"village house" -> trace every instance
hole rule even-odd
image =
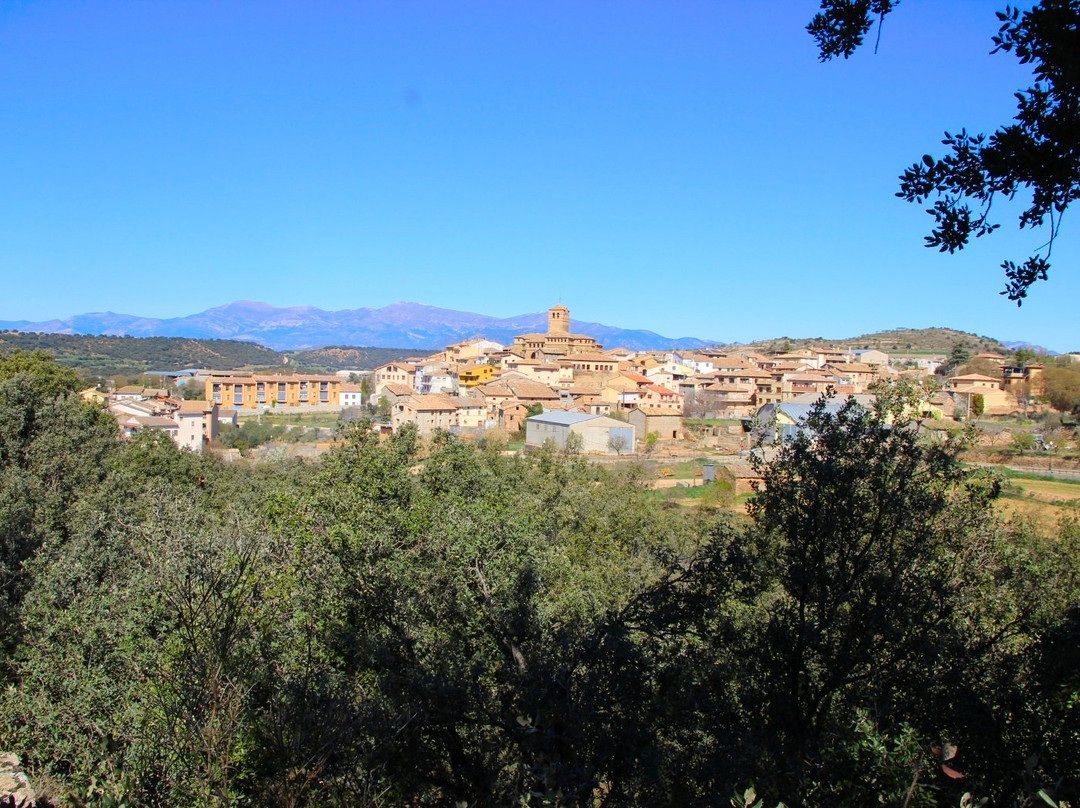
[[[252,411],[269,407],[306,407],[320,405],[331,407],[340,407],[341,380],[338,376],[306,375],[295,374],[290,376],[264,375],[209,377],[205,384],[205,399],[226,408]]]
[[[1002,388],[1019,398],[1041,398],[1045,396],[1046,390],[1043,364],[1032,364],[1021,366],[1002,366]]]
[[[621,363],[628,363],[635,359],[636,352],[622,347],[616,347],[604,351],[603,354]]]
[[[175,401],[159,399],[135,399],[128,397],[117,399],[109,397],[107,401],[107,408],[115,415],[127,415],[135,417],[170,417],[178,405]]]
[[[688,365],[671,362],[665,362],[643,369],[643,373],[652,383],[672,387],[677,386],[680,382],[695,376],[695,369]]]
[[[492,353],[502,351],[504,346],[496,342],[482,338],[474,338],[447,346],[444,353],[444,360],[452,366],[460,366],[484,364],[484,360]]]
[[[949,389],[958,389],[962,387],[971,387],[986,390],[1002,390],[1002,384],[1001,380],[981,374],[967,374],[951,377],[947,380],[946,387]]]
[[[838,376],[826,371],[809,371],[805,372],[784,374],[781,379],[781,393],[784,400],[789,400],[797,396],[809,393],[821,395],[831,388],[835,391],[842,387],[847,387],[849,392],[854,392],[854,389]]]
[[[497,405],[496,416],[493,425],[501,426],[508,435],[515,434],[524,427],[524,422],[528,414],[528,406],[522,402],[511,399]]]
[[[453,396],[448,398],[457,408],[456,424],[452,426],[451,431],[458,432],[479,431],[488,425],[487,408],[486,403],[481,396]]]
[[[605,401],[598,395],[588,395],[575,399],[572,408],[585,413],[597,415],[610,415],[612,411],[612,406],[610,402]]]
[[[459,369],[457,378],[459,387],[469,389],[476,387],[489,381],[498,373],[497,369],[494,365],[488,364],[470,364]]]
[[[806,348],[778,353],[771,358],[779,362],[812,368],[820,368],[823,363],[818,352]]]
[[[572,387],[564,388],[559,391],[563,402],[580,409],[589,402],[602,402],[600,398],[600,388],[593,385],[592,380],[582,380]],[[603,414],[610,410],[610,404],[603,403],[609,408]]]
[[[429,436],[437,430],[448,430],[457,425],[457,414],[458,406],[449,395],[438,394],[415,394],[398,400],[391,408],[391,420],[392,428],[396,432],[405,424],[410,423],[415,425],[419,434],[423,436]]]
[[[742,357],[725,355],[714,358],[713,363],[714,366],[713,371],[703,375],[709,376],[719,373],[727,373],[736,372],[750,368],[756,368],[757,365]]]
[[[681,413],[664,408],[643,405],[627,413],[627,421],[634,427],[636,439],[643,442],[649,433],[655,433],[661,440],[680,440],[684,437],[683,420]]]
[[[416,393],[410,385],[390,383],[382,386],[376,395],[374,403],[378,405],[384,400],[391,408],[395,403]]]
[[[751,384],[731,384],[714,382],[699,388],[694,395],[704,407],[705,411],[714,417],[727,418],[742,417],[750,415],[756,407],[756,387]]]
[[[509,376],[475,389],[485,404],[488,419],[493,422],[502,422],[500,412],[504,405],[514,401],[520,402],[527,408],[538,403],[545,407],[555,409],[562,408],[560,394],[546,385],[530,380]]]
[[[200,454],[210,442],[216,439],[218,422],[217,415],[218,405],[207,401],[190,400],[182,402],[178,410],[174,413],[177,429],[174,438],[179,446]]]
[[[125,438],[132,438],[137,431],[150,430],[166,434],[180,447],[200,454],[208,444],[218,436],[218,406],[212,402],[196,400],[180,401],[155,399],[140,401],[125,398],[109,401],[108,406]]]
[[[711,372],[716,369],[714,358],[701,353],[677,351],[672,351],[669,355],[669,361],[675,365],[682,365],[690,367],[695,375],[706,374]]]
[[[852,351],[846,348],[833,347],[831,348],[820,348],[817,350],[818,358],[818,367],[823,367],[828,364],[845,363],[851,362],[854,358]]]
[[[879,369],[871,365],[860,363],[836,363],[830,362],[825,365],[825,369],[832,371],[852,386],[857,394],[867,390],[870,386],[879,376]]]
[[[443,360],[441,354],[433,356],[413,364],[414,373],[412,381],[412,388],[419,394],[438,393],[454,394],[458,391],[457,370],[451,370],[450,365]]]
[[[637,407],[640,402],[641,392],[651,384],[648,378],[639,374],[630,372],[622,372],[606,381],[600,391],[601,400],[607,402],[617,411],[624,411]]]
[[[683,397],[679,394],[666,387],[655,384],[650,384],[640,391],[638,407],[644,407],[654,411],[661,412],[681,414],[683,407]]]
[[[573,372],[568,368],[564,368],[559,365],[538,360],[514,360],[507,363],[506,369],[499,378],[512,378],[511,374],[515,374],[520,378],[530,379],[551,386],[559,386],[573,384]]]
[[[708,386],[712,382],[703,375],[696,375],[688,379],[683,380],[670,388],[681,395],[685,399],[694,398],[699,390]]]
[[[982,396],[984,415],[1002,415],[1017,411],[1019,407],[1019,403],[1014,395],[1002,389],[1003,384],[1001,380],[981,374],[966,374],[952,377],[946,383],[945,391],[962,405],[962,412],[971,413],[976,396]]]
[[[391,362],[376,368],[372,374],[374,387],[376,395],[381,395],[381,388],[387,384],[400,384],[407,385],[412,388],[415,375],[415,368],[411,365],[399,362]]]
[[[874,367],[878,370],[879,375],[890,365],[890,355],[884,352],[876,349],[861,349],[852,351],[856,362]]]
[[[489,419],[497,420],[500,407],[510,402],[517,400],[512,390],[505,384],[498,381],[480,386],[474,389],[485,403]]]
[[[581,352],[558,360],[558,365],[569,371],[572,379],[579,378],[584,375],[595,378],[603,378],[619,371],[621,363],[616,359],[604,353],[591,353]]]
[[[121,414],[114,414],[122,436],[127,439],[133,438],[136,433],[144,429],[162,432],[167,435],[175,442],[177,441],[178,423],[172,417],[156,416],[140,416]]]
[[[516,378],[512,376],[503,376],[494,384],[506,387],[514,398],[523,402],[527,405],[539,403],[546,407],[558,407],[560,403],[560,394],[548,385],[528,379]]]
[[[168,396],[168,391],[163,389],[153,388],[147,388],[136,385],[129,385],[118,388],[111,394],[111,398],[116,401],[127,400],[144,400],[158,398],[164,398]]]
[[[108,394],[99,390],[95,387],[90,387],[80,391],[79,396],[86,401],[99,404],[103,406],[107,404],[109,398]]]
[[[343,381],[340,388],[340,403],[343,408],[357,408],[364,405],[361,386]]]

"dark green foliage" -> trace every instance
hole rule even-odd
[[[281,366],[281,357],[277,352],[254,343],[234,340],[204,340],[164,337],[133,338],[129,337],[91,336],[0,331],[0,350],[9,347],[19,350],[40,350],[49,352],[59,364],[71,367],[92,375],[129,375],[153,371],[164,371],[194,368],[206,368],[222,370],[246,367]]]
[[[957,805],[964,790],[1002,804],[1028,804],[1039,788],[1058,799],[1077,799],[1080,752],[1076,605],[1080,600],[1080,532],[1074,522],[1047,538],[1023,524],[1001,525],[988,510],[997,484],[956,465],[962,438],[928,446],[903,419],[907,399],[884,389],[880,411],[817,408],[804,433],[761,469],[767,486],[753,499],[751,525],[702,509],[690,515],[653,506],[636,468],[615,471],[551,451],[521,458],[438,434],[425,446],[410,427],[382,439],[364,419],[346,425],[342,444],[316,465],[230,465],[177,449],[168,437],[146,433],[121,444],[108,416],[50,385],[63,375],[45,359],[20,357],[23,369],[0,381],[5,516],[19,596],[5,601],[11,620],[0,742],[19,752],[59,805],[597,806],[727,805],[752,782],[767,805]],[[964,773],[963,783],[950,779],[943,765]]]
[[[244,368],[280,368],[287,356],[292,369],[305,372],[330,372],[341,369],[369,369],[418,353],[414,349],[332,347],[284,354],[250,341],[182,338],[176,337],[124,337],[34,333],[3,331],[0,335],[0,350],[45,351],[52,355],[57,363],[91,376],[134,376],[151,371],[169,371],[193,368],[228,370]]]
[[[964,567],[977,562],[987,501],[995,489],[970,482],[955,462],[958,444],[921,447],[916,431],[889,423],[896,412],[869,413],[850,403],[833,415],[821,408],[807,420],[808,429],[782,449],[780,458],[764,469],[764,487],[750,507],[763,543],[775,549],[776,600],[770,607],[760,660],[770,681],[762,705],[778,736],[781,771],[831,746],[857,719],[851,708],[860,707],[886,725],[917,716],[933,680],[966,663],[956,619],[967,598]]]
[[[975,418],[979,417],[983,414],[985,407],[985,397],[981,394],[974,394],[971,399],[971,413]]]
[[[655,741],[635,751],[626,802],[705,804],[752,781],[769,804],[810,805],[904,803],[955,805],[965,789],[1005,804],[1032,792],[1025,761],[1034,754],[1042,784],[1059,781],[1075,791],[1080,771],[1058,751],[1046,754],[1043,734],[1065,717],[1061,708],[1042,708],[1026,689],[1038,679],[1029,662],[1039,636],[1058,625],[1078,594],[1076,550],[1042,541],[1022,527],[1005,530],[992,519],[988,506],[998,487],[993,480],[970,476],[954,461],[962,442],[925,446],[901,419],[902,400],[871,413],[850,404],[833,415],[821,407],[808,420],[809,429],[762,469],[766,484],[751,505],[754,527],[746,532],[725,527],[715,532],[709,552],[676,583],[652,591],[654,600],[625,620],[639,654],[625,669],[641,676],[641,699],[622,732],[645,723]],[[968,776],[962,789],[946,774],[930,748],[950,742],[962,750],[951,766]],[[1058,671],[1041,689],[1075,694],[1075,678]]]
[[[1046,242],[1036,253],[1019,264],[1008,259],[1001,264],[1008,280],[1003,294],[1020,304],[1033,284],[1047,278],[1050,254],[1065,210],[1080,197],[1080,151],[1076,147],[1076,134],[1080,129],[1080,73],[1077,69],[1077,55],[1080,51],[1080,2],[1076,0],[1041,0],[1025,10],[1008,6],[996,15],[1001,26],[993,39],[994,51],[1012,52],[1023,65],[1030,65],[1036,81],[1032,87],[1015,93],[1018,103],[1014,121],[989,136],[946,132],[942,142],[950,151],[943,159],[925,155],[902,174],[899,197],[918,204],[935,199],[928,211],[935,221],[925,245],[952,253],[967,246],[971,238],[989,234],[1000,226],[988,219],[995,198],[1010,199],[1029,191],[1030,203],[1019,216],[1019,228],[1048,228]],[[871,13],[882,20],[895,4],[886,0],[822,0],[822,10],[807,27],[818,42],[822,60],[853,54],[872,23]]]
[[[817,42],[821,60],[826,61],[837,56],[850,57],[863,42],[865,36],[872,26],[876,17],[880,27],[884,17],[899,3],[892,0],[821,0],[821,10],[806,28]]]
[[[205,390],[196,383],[188,383],[179,388],[180,397],[184,400],[204,400]]]
[[[430,350],[411,348],[329,346],[322,348],[289,352],[290,365],[298,369],[313,372],[330,372],[342,370],[374,369],[387,363],[419,355],[428,355],[437,349]],[[370,396],[370,388],[365,394]]]
[[[105,476],[98,488],[86,492],[73,511],[74,531],[65,544],[35,558],[35,585],[26,602],[26,628],[35,641],[22,647],[18,657],[19,690],[8,694],[6,708],[16,718],[14,740],[38,772],[51,774],[96,805],[112,800],[145,805],[228,804],[240,792],[248,771],[242,766],[255,718],[254,685],[270,672],[260,663],[259,647],[275,642],[279,606],[273,582],[288,572],[287,555],[265,527],[265,499],[291,490],[291,473],[255,477],[178,449],[168,437],[147,433],[116,447],[103,467]]]
[[[44,353],[17,353],[0,359],[0,681],[7,681],[11,654],[19,641],[21,603],[33,580],[27,566],[43,546],[63,544],[72,530],[70,512],[82,492],[99,481],[102,463],[115,442],[117,429],[110,415],[72,394],[79,381],[73,372],[53,364]]]
[[[256,420],[247,419],[237,427],[229,427],[221,430],[219,437],[221,445],[243,451],[263,445],[272,441],[279,441],[292,443],[315,440],[318,436],[318,429],[309,430],[301,427],[292,427],[282,424],[263,424]]]
[[[43,399],[51,399],[72,393],[80,389],[79,375],[72,370],[56,364],[48,353],[40,350],[24,351],[17,349],[11,352],[0,355],[0,380],[10,379],[17,376],[25,377],[33,380],[35,393]]]
[[[946,361],[937,368],[937,374],[943,377],[947,377],[953,374],[957,369],[966,364],[971,360],[973,353],[970,345],[967,341],[961,340],[953,344]]]
[[[1048,364],[1044,369],[1047,399],[1052,406],[1059,411],[1080,414],[1080,365],[1069,362],[1063,362],[1059,364]]]
[[[595,769],[577,758],[584,712],[568,690],[585,655],[595,656],[601,620],[664,573],[663,548],[673,551],[681,540],[677,525],[663,525],[623,483],[587,465],[510,458],[441,436],[417,476],[410,473],[417,445],[410,432],[398,433],[385,448],[362,421],[354,428],[349,445],[329,460],[325,471],[335,486],[315,486],[315,499],[304,510],[316,520],[311,527],[340,562],[346,587],[342,595],[354,627],[348,652],[376,683],[381,698],[373,706],[391,734],[364,769],[385,772],[399,799],[437,805],[449,800],[515,803],[530,791],[573,801],[595,788]]]

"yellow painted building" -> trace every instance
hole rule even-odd
[[[493,366],[484,364],[482,365],[474,365],[463,368],[459,371],[458,376],[459,384],[464,387],[471,388],[489,382],[495,375],[498,369]]]
[[[223,409],[257,409],[261,407],[296,407],[316,405],[340,406],[341,378],[334,376],[307,375],[277,376],[273,375],[236,376],[212,377],[206,381],[205,399],[219,405]]]

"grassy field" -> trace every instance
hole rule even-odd
[[[1064,480],[1006,471],[1006,483],[996,508],[1003,514],[1009,516],[1019,516],[1030,519],[1045,529],[1053,530],[1062,517],[1080,516],[1080,481]]]
[[[743,494],[736,497],[731,497],[731,488],[722,483],[718,486],[697,483],[685,488],[677,485],[654,489],[646,494],[649,498],[668,507],[694,508],[699,507],[718,507],[742,517],[746,517],[746,505],[752,494]]]
[[[701,479],[703,465],[714,461],[704,457],[699,457],[690,460],[671,462],[658,462],[655,474],[659,479],[686,480]]]
[[[261,417],[261,423],[267,425],[278,425],[333,428],[337,427],[339,423],[338,413],[332,412],[295,413],[284,412],[277,413],[265,412],[258,416],[251,416],[240,420],[255,420]]]

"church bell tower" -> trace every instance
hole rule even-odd
[[[570,329],[569,316],[569,310],[560,303],[548,310],[548,334],[568,334]]]

